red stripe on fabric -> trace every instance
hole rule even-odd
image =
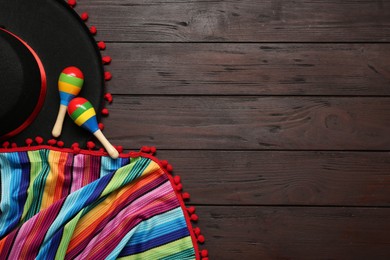
[[[34,227],[29,234],[23,245],[21,245],[21,251],[19,259],[34,259],[37,255],[44,238],[48,230],[57,216],[62,207],[62,205],[66,198],[60,200],[55,203],[50,207],[44,210],[36,215],[36,224],[35,222]],[[34,217],[28,221],[35,219]]]
[[[83,187],[90,183],[92,178],[91,179],[90,172],[90,160],[91,156],[89,155],[85,155],[83,159],[84,163],[83,175],[82,182],[82,187]]]
[[[64,171],[64,179],[63,184],[64,186],[62,190],[61,198],[64,198],[70,194],[72,182],[72,168],[74,155],[67,153],[66,164],[65,162]]]
[[[9,257],[8,258],[9,253],[13,246],[14,242],[15,239],[20,229],[19,227],[18,229],[14,230],[0,241],[1,244],[0,249],[0,259],[8,259]]]

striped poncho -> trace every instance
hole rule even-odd
[[[180,194],[176,190],[174,180],[164,169],[159,161],[150,155],[139,153],[133,153],[115,160],[97,153],[89,152],[74,153],[71,149],[52,149],[45,146],[34,149],[14,149],[10,152],[0,152],[1,193],[0,211],[0,259],[154,259],[199,259],[196,238],[192,228]]]

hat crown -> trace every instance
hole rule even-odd
[[[32,112],[36,109],[41,95],[42,82],[40,70],[36,59],[31,51],[21,39],[6,30],[0,29],[0,85],[1,89],[0,102],[0,122],[8,122],[15,121],[24,123],[30,117]],[[0,130],[0,136],[15,130],[21,125],[9,125],[9,127],[2,127]]]

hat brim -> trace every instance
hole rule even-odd
[[[82,70],[85,79],[83,87],[79,95],[89,100],[95,108],[99,121],[104,89],[104,73],[100,53],[95,41],[81,18],[62,0],[12,0],[0,4],[0,24],[23,40],[35,51],[42,63],[45,70],[47,84],[46,95],[42,108],[34,121],[22,132],[9,140],[18,143],[36,136],[40,136],[47,140],[51,138],[51,131],[57,116],[60,100],[58,89],[58,78],[64,67],[75,66]],[[91,135],[76,125],[70,118],[66,117],[60,139],[70,146],[73,142],[85,143]]]

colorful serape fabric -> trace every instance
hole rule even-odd
[[[106,156],[90,154],[75,154],[65,150],[42,149],[0,153],[1,195],[0,210],[0,259],[180,259],[199,259],[197,245],[183,202],[174,187],[173,179],[154,158],[139,154],[114,160]]]

